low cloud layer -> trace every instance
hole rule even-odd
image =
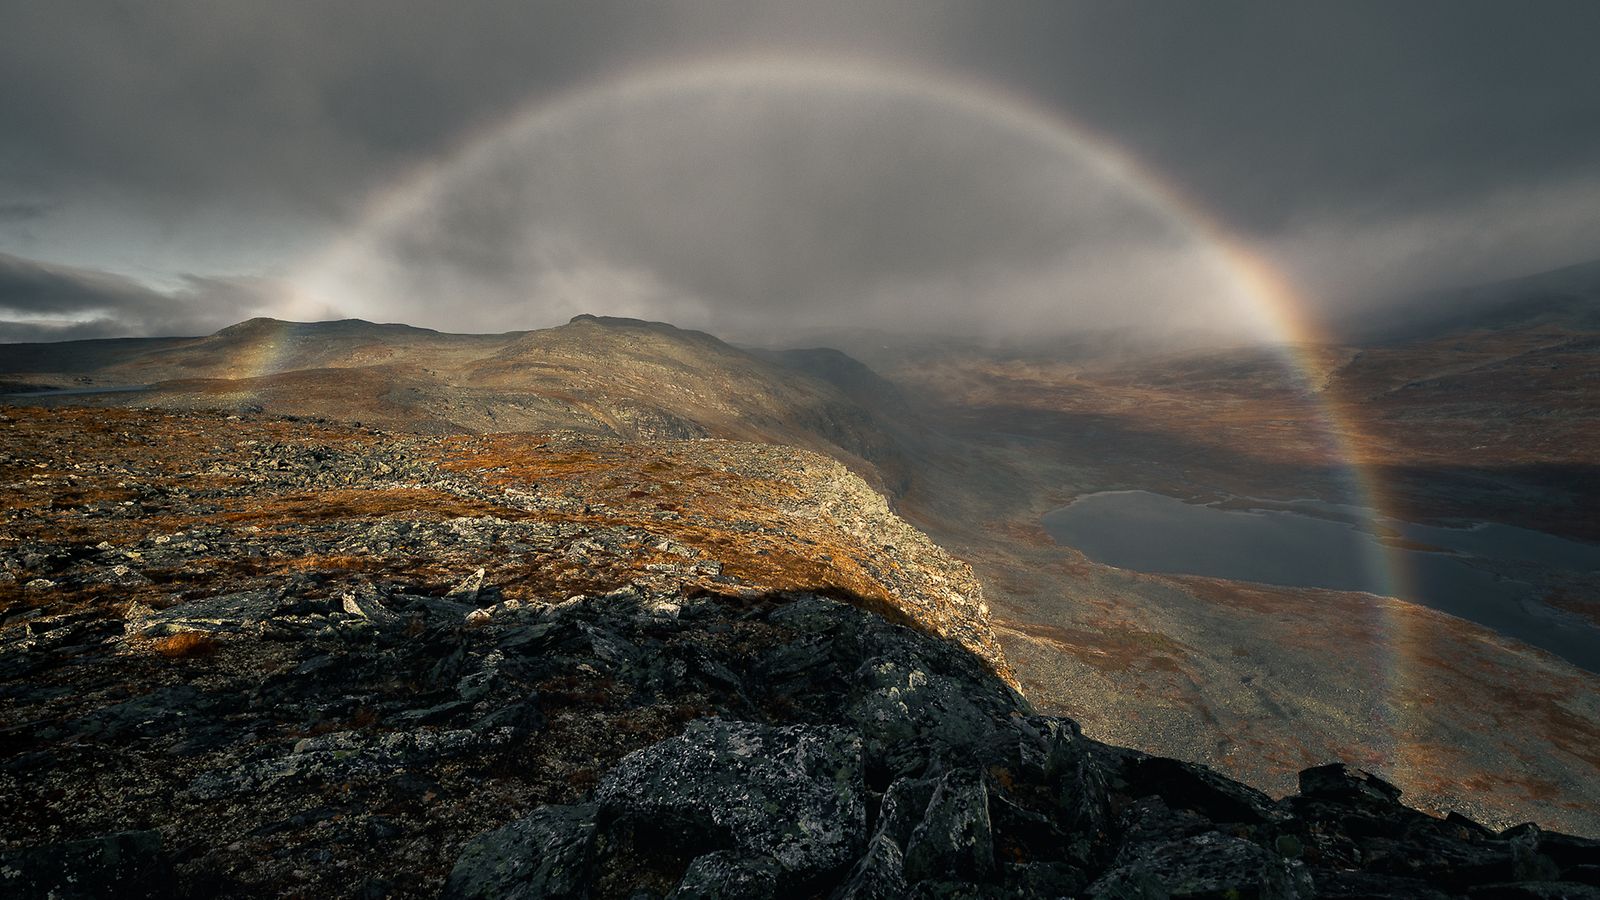
[[[1381,216],[1327,217],[1292,223],[1275,236],[1263,249],[1297,280],[1341,301],[1327,310],[1331,319],[1351,319],[1389,304],[1403,304],[1430,291],[1483,284],[1600,259],[1600,173],[1588,178],[1576,177],[1556,185],[1505,187],[1460,199],[1445,207],[1389,212]]]
[[[1119,184],[1068,155],[1043,153],[1000,121],[885,94],[777,96],[759,85],[678,99],[684,108],[611,109],[505,146],[493,164],[466,175],[448,162],[514,114],[639,72],[680,70],[718,59],[841,60],[933,82],[976,83],[1077,123],[1166,182],[1291,277],[1307,300],[1329,314],[1427,289],[1600,257],[1600,58],[1589,45],[1600,28],[1600,5],[1552,0],[1530,8],[1475,0],[1298,4],[1229,0],[1201,5],[1100,2],[820,0],[816,3],[586,0],[395,5],[381,0],[170,0],[160,3],[15,3],[0,8],[0,82],[22,89],[0,92],[0,251],[52,266],[119,273],[116,311],[98,325],[94,308],[0,300],[12,328],[159,330],[218,320],[240,303],[184,281],[193,272],[233,282],[318,275],[317,290],[344,278],[344,292],[315,302],[380,318],[497,330],[570,311],[598,309],[773,331],[809,325],[923,324],[935,328],[1033,332],[1123,320],[1176,329],[1237,303],[1205,252]],[[374,203],[419,171],[445,172],[457,192],[368,237],[368,246],[329,272],[326,249],[360,228]],[[170,312],[210,303],[216,315]]]
[[[180,289],[164,293],[117,275],[66,266],[51,265],[0,253],[0,342],[27,342],[129,336],[204,335],[272,307],[275,301],[268,286],[257,282],[188,276]]]

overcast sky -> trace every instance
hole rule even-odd
[[[916,323],[941,328],[1036,334],[1087,326],[1205,322],[1233,288],[1203,241],[1148,191],[1152,176],[1189,200],[1323,311],[1600,258],[1600,2],[968,2],[407,2],[204,0],[0,4],[0,340],[209,331],[251,314],[350,315],[484,331],[545,325],[585,310],[661,317],[722,331]],[[1034,127],[1047,120],[1077,122],[1104,142],[1099,152],[1074,148]],[[399,183],[415,186],[379,223],[370,213]],[[1145,175],[1106,170],[1107,149]],[[514,110],[546,110],[511,127]]]

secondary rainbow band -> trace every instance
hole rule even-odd
[[[526,103],[507,116],[466,135],[451,148],[372,196],[356,227],[303,268],[296,282],[337,295],[338,285],[327,276],[360,250],[370,236],[425,211],[436,187],[446,178],[461,177],[486,164],[495,151],[509,142],[534,140],[542,131],[560,129],[574,116],[608,103],[662,99],[698,91],[786,85],[849,92],[890,93],[945,105],[1045,145],[1101,173],[1190,239],[1237,294],[1234,299],[1259,338],[1272,345],[1311,397],[1316,397],[1332,454],[1347,468],[1355,504],[1382,513],[1382,492],[1358,453],[1352,419],[1321,386],[1324,374],[1310,351],[1326,341],[1305,300],[1271,264],[1172,183],[1139,163],[1131,154],[1063,113],[991,86],[942,74],[887,67],[857,60],[782,56],[737,56],[648,68]],[[1393,553],[1374,562],[1391,596],[1400,596],[1403,584]],[[318,296],[306,296],[299,306],[291,297],[284,314],[293,319],[327,307]]]

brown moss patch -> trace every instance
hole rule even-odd
[[[157,640],[152,647],[156,653],[169,659],[187,659],[207,655],[217,651],[217,640],[210,635],[197,632],[181,632]]]
[[[1180,643],[1159,633],[1116,626],[1105,626],[1089,629],[1021,622],[1012,622],[1005,625],[1007,629],[1060,650],[1087,664],[1104,671],[1123,672],[1136,668],[1170,672],[1180,671],[1177,660],[1186,654],[1186,648]]]
[[[436,489],[403,487],[376,489],[346,489],[288,494],[279,496],[242,498],[230,505],[237,507],[220,516],[227,521],[249,524],[284,522],[311,522],[331,519],[376,518],[398,515],[437,522],[449,518],[495,516],[505,518],[522,518],[520,511],[479,500],[463,498]]]

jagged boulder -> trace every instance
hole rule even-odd
[[[1304,769],[1298,776],[1300,797],[1349,801],[1363,801],[1380,804],[1398,804],[1401,793],[1400,789],[1375,775],[1364,770],[1350,771],[1342,762]]]
[[[1136,796],[1160,796],[1169,808],[1195,811],[1210,821],[1259,825],[1284,818],[1272,799],[1260,791],[1225,777],[1202,765],[1162,757],[1143,757],[1136,760],[1127,776]]]
[[[710,852],[730,846],[744,856],[771,858],[787,879],[805,882],[842,869],[855,859],[865,843],[866,816],[860,738],[848,732],[824,726],[770,726],[712,718],[691,724],[683,734],[627,756],[602,782],[594,796],[606,814],[638,830],[657,832],[692,850]]]
[[[693,859],[683,877],[667,896],[671,900],[762,900],[780,895],[785,872],[784,867],[770,856],[747,856],[731,851],[714,851]]]
[[[128,611],[126,628],[131,636],[150,637],[188,631],[229,634],[240,633],[259,628],[267,620],[279,617],[290,611],[299,611],[302,606],[314,607],[306,611],[322,611],[326,604],[302,604],[285,600],[282,596],[270,591],[249,591],[184,602],[166,609],[154,610],[135,603]]]
[[[905,872],[913,880],[930,880],[980,882],[988,880],[994,875],[996,867],[987,789],[981,772],[970,769],[957,769],[945,775],[937,784],[920,823],[914,829],[907,843],[905,857]]]
[[[502,828],[477,837],[465,847],[452,870],[442,894],[443,900],[499,900],[580,898],[587,895],[590,881],[591,851],[597,828],[597,805],[548,806]]]
[[[835,900],[895,900],[908,894],[908,886],[904,869],[904,858],[899,844],[887,834],[881,832],[870,841],[867,851],[857,863],[834,895]]]
[[[932,760],[941,759],[955,761],[974,758],[976,750],[987,743],[996,722],[959,677],[931,670],[920,661],[881,657],[867,661],[856,675],[859,692],[842,714],[843,719],[862,733],[875,760],[881,760],[886,769],[897,775],[924,770]]]
[[[1185,839],[1126,847],[1117,865],[1089,887],[1087,895],[1098,900],[1175,900],[1229,897],[1251,897],[1260,900],[1297,900],[1316,896],[1315,884],[1302,863],[1284,858],[1248,840],[1216,832],[1210,832]]]

